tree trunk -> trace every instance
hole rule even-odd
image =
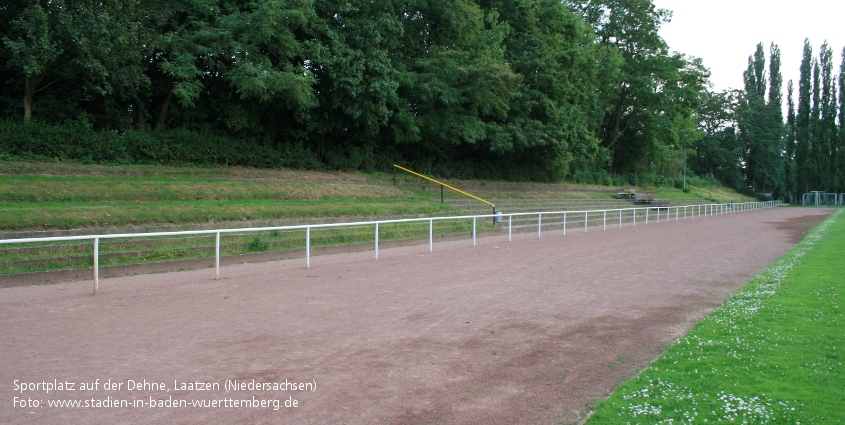
[[[28,75],[25,79],[24,95],[23,99],[24,115],[23,120],[25,123],[30,121],[32,117],[32,99],[34,91],[33,83],[30,77]]]
[[[174,85],[171,82],[168,87],[166,96],[160,110],[156,125],[155,130],[159,130],[166,120],[169,108],[172,101]]]

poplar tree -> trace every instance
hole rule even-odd
[[[809,139],[810,155],[810,164],[808,164],[809,183],[810,187],[807,191],[815,191],[820,190],[820,174],[819,165],[821,158],[820,133],[821,99],[821,86],[820,79],[821,69],[818,61],[815,57],[812,62],[813,73],[812,74],[812,104],[809,129],[810,135]]]
[[[833,52],[826,42],[822,45],[820,53],[821,89],[819,110],[820,108],[818,143],[819,147],[818,154],[819,180],[819,190],[832,191],[834,179],[832,173],[834,167],[831,161],[834,157],[834,152],[836,133],[836,100],[835,83],[833,79]]]
[[[753,56],[749,57],[748,67],[744,74],[745,90],[737,118],[740,130],[740,139],[744,145],[743,161],[745,168],[746,186],[756,191],[770,192],[777,196],[783,189],[783,164],[781,159],[783,130],[783,118],[781,110],[782,88],[782,78],[780,70],[780,51],[777,45],[771,44],[769,75],[766,75],[765,55],[762,43],[759,43]],[[769,86],[768,101],[766,97],[767,77]]]
[[[781,72],[781,52],[779,46],[773,43],[770,47],[769,88],[767,107],[769,125],[769,144],[765,152],[766,176],[769,187],[780,197],[785,188],[784,173],[784,165],[782,160],[784,149],[784,129],[782,107],[782,94],[783,78]]]
[[[837,193],[841,193],[845,192],[845,47],[842,50],[842,63],[839,67],[839,134],[836,139],[836,145],[833,150],[834,156],[834,186]]]
[[[794,92],[793,82],[791,79],[787,85],[787,102],[788,106],[787,115],[787,127],[785,143],[784,169],[785,175],[785,193],[789,202],[794,203],[797,190],[796,183],[795,151],[796,125],[795,105],[793,96]]]
[[[809,39],[805,39],[803,54],[800,70],[799,89],[798,102],[796,120],[796,143],[795,150],[796,184],[797,187],[796,198],[801,199],[802,194],[809,191],[810,179],[809,167],[810,151],[810,127],[811,105],[812,77],[812,62],[813,50]]]
[[[845,48],[843,48],[842,57],[842,62],[840,66],[839,83],[839,134],[837,147],[835,151],[836,155],[836,174],[837,178],[836,185],[836,190],[841,193],[845,192]]]

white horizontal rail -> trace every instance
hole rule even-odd
[[[433,229],[435,221],[472,219],[473,223],[472,238],[476,247],[476,221],[480,218],[499,218],[508,217],[508,238],[510,242],[513,217],[537,216],[538,238],[541,234],[543,215],[563,215],[563,234],[566,234],[566,215],[576,218],[575,222],[582,221],[578,218],[583,215],[585,233],[589,221],[602,220],[603,229],[607,229],[607,212],[619,212],[619,226],[622,227],[622,218],[625,212],[631,212],[632,225],[636,225],[637,210],[645,210],[645,224],[648,224],[648,210],[657,210],[657,219],[659,224],[662,211],[667,210],[663,220],[669,222],[671,209],[675,208],[675,221],[678,221],[680,209],[684,209],[684,220],[686,220],[688,209],[691,217],[734,213],[778,206],[780,201],[763,202],[712,204],[702,204],[682,206],[621,208],[616,209],[551,211],[518,213],[502,213],[461,216],[450,216],[356,222],[285,226],[184,231],[90,235],[10,239],[0,240],[0,244],[19,244],[61,241],[94,240],[94,294],[97,295],[99,275],[98,271],[99,243],[102,239],[148,238],[152,237],[200,235],[215,235],[215,278],[219,280],[220,254],[220,235],[226,233],[242,233],[266,231],[306,230],[306,267],[310,267],[310,237],[312,229],[375,226],[375,258],[378,260],[379,226],[385,224],[429,222],[429,252],[433,252]],[[602,214],[602,218],[589,219],[591,215]]]

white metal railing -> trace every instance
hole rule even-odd
[[[645,225],[649,224],[651,210],[655,211],[651,219],[659,223],[661,219],[670,222],[673,209],[675,221],[681,220],[681,210],[683,210],[683,219],[728,214],[775,207],[781,204],[780,200],[765,202],[705,204],[681,206],[624,208],[620,209],[576,211],[559,211],[516,213],[502,213],[479,215],[419,218],[358,222],[252,228],[244,228],[186,231],[71,236],[61,237],[26,238],[0,240],[0,244],[15,244],[60,241],[93,240],[93,264],[94,296],[99,292],[99,243],[101,239],[136,238],[215,234],[215,280],[220,278],[220,235],[224,233],[294,230],[305,230],[306,238],[306,267],[310,268],[311,229],[346,227],[374,226],[375,259],[379,258],[379,226],[383,224],[418,222],[429,221],[429,252],[433,252],[434,221],[440,221],[472,219],[472,244],[476,247],[477,223],[478,218],[491,219],[508,217],[508,241],[512,241],[513,217],[537,215],[538,219],[537,235],[539,239],[542,235],[543,216],[562,215],[562,229],[565,236],[567,227],[567,217],[575,217],[578,223],[583,214],[584,232],[587,232],[589,222],[599,220],[596,218],[590,219],[591,214],[601,214],[603,230],[607,230],[607,212],[619,212],[619,228],[623,226],[623,217],[627,211],[631,212],[631,225],[637,225],[637,211],[641,211]]]

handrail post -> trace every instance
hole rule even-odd
[[[604,210],[603,213],[603,230],[606,231],[607,215],[607,210]]]
[[[541,237],[541,233],[542,217],[542,213],[538,213],[538,239],[542,238]]]
[[[379,246],[379,224],[377,221],[375,224],[375,259],[378,260]]]
[[[306,268],[310,268],[310,227],[306,227]]]
[[[477,246],[476,245],[476,217],[473,217],[473,226],[472,233],[473,243],[473,247]]]
[[[94,296],[98,295],[99,290],[98,286],[99,282],[98,263],[99,238],[94,238],[93,257],[93,278],[94,282],[93,293]]]
[[[564,212],[563,219],[563,234],[565,237],[566,233],[566,224],[567,212]]]
[[[508,241],[511,242],[512,240],[512,215],[513,214],[509,215],[508,234]]]
[[[589,212],[587,210],[585,213],[584,228],[584,232],[587,233],[588,217]]]
[[[220,274],[220,232],[216,232],[215,245],[215,280],[219,280]]]
[[[429,240],[430,244],[429,251],[430,253],[433,252],[433,219],[430,220],[429,236]]]

